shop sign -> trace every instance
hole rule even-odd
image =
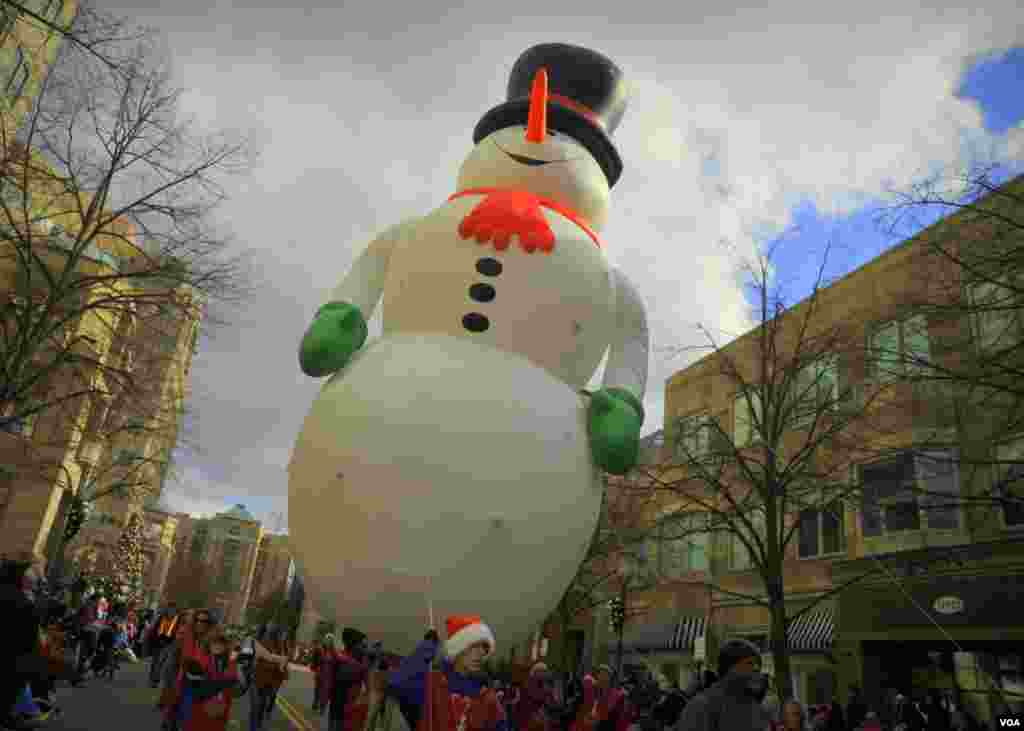
[[[933,608],[938,614],[949,615],[958,614],[964,611],[965,606],[963,600],[956,596],[947,595],[938,597],[933,603]]]

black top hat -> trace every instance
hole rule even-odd
[[[536,72],[544,67],[548,75],[549,98],[547,110],[547,126],[571,136],[587,148],[601,166],[611,187],[616,183],[622,173],[622,161],[610,137],[620,122],[626,107],[628,94],[622,72],[612,61],[596,51],[568,44],[553,43],[534,46],[523,53],[516,62],[510,74],[506,102],[488,111],[476,126],[473,137],[475,144],[496,130],[527,123],[531,88]]]

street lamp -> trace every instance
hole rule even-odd
[[[617,677],[621,677],[624,657],[623,642],[624,629],[627,611],[628,592],[629,584],[635,570],[634,562],[630,556],[624,556],[622,562],[620,595],[610,601],[610,616],[613,630],[617,633]]]

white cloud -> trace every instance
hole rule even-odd
[[[764,236],[790,226],[792,206],[804,199],[826,212],[845,215],[888,187],[902,188],[937,166],[961,164],[978,150],[1024,159],[1024,128],[997,140],[984,133],[977,105],[953,96],[964,64],[1015,43],[1022,15],[1016,4],[992,0],[970,9],[878,0],[842,5],[783,4],[760,10],[715,2],[619,4],[602,9],[606,22],[581,23],[595,15],[593,4],[566,0],[555,17],[549,2],[520,2],[515,19],[490,15],[482,3],[443,15],[445,23],[427,23],[437,3],[409,10],[399,31],[393,10],[379,17],[355,6],[289,14],[256,13],[244,18],[225,4],[203,13],[136,17],[167,29],[188,94],[184,105],[211,129],[224,126],[253,131],[266,147],[254,177],[238,185],[222,216],[257,259],[266,287],[245,311],[238,332],[226,334],[203,352],[193,371],[205,462],[222,467],[231,486],[195,483],[194,490],[278,497],[284,506],[287,454],[318,385],[297,372],[296,342],[318,305],[375,231],[412,213],[425,212],[451,194],[459,162],[469,149],[471,130],[482,113],[503,99],[507,71],[517,54],[534,41],[563,39],[600,48],[622,65],[631,78],[634,96],[616,139],[626,165],[604,236],[610,258],[639,284],[647,300],[655,349],[651,364],[648,429],[660,424],[663,380],[705,351],[699,324],[726,340],[751,326],[737,266],[754,255]],[[675,360],[661,354],[666,348],[688,349]]]

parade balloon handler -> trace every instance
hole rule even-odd
[[[583,682],[583,702],[573,724],[573,731],[627,731],[632,721],[632,714],[625,691],[614,685],[614,674],[609,665],[600,665],[595,674],[586,676]]]
[[[554,685],[554,679],[547,665],[539,661],[530,670],[524,688],[510,700],[511,716],[516,731],[554,731],[557,721],[556,708],[558,700]]]
[[[593,50],[563,43],[546,43],[527,49],[511,67],[505,99],[480,116],[450,199],[421,217],[396,224],[372,240],[334,290],[323,299],[299,343],[299,366],[309,377],[330,377],[306,416],[289,464],[289,510],[292,547],[318,605],[357,626],[374,627],[374,637],[396,652],[410,654],[423,623],[417,600],[429,579],[440,616],[456,614],[464,604],[466,586],[475,588],[474,605],[514,646],[525,640],[565,592],[593,534],[601,506],[604,473],[624,474],[637,463],[649,358],[649,337],[644,302],[624,272],[610,263],[600,232],[607,220],[611,193],[624,168],[612,137],[625,112],[628,94],[624,73],[612,60]],[[384,312],[381,337],[370,339],[367,324],[380,304]],[[601,387],[584,394],[604,357],[608,356]]]
[[[330,696],[329,689],[333,683],[333,676],[339,650],[336,648],[334,635],[330,633],[324,636],[322,643],[322,650],[316,672],[314,685],[315,689],[315,699],[314,710],[322,716],[330,706]]]
[[[279,688],[288,677],[288,644],[282,637],[284,633],[283,628],[268,624],[261,626],[256,639],[251,640],[251,647],[246,652],[253,657],[252,690],[250,697],[249,731],[261,729],[271,716]]]
[[[173,644],[180,620],[175,603],[169,603],[152,625],[148,645],[148,652],[151,656],[150,677],[151,686],[155,688],[159,685],[161,673],[161,666],[164,659],[164,651]]]
[[[366,634],[354,628],[348,627],[342,631],[342,650],[335,653],[331,666],[329,675],[325,678],[324,693],[329,705],[328,711],[329,727],[332,731],[341,731],[363,684],[366,680],[369,667],[369,660]],[[374,651],[379,652],[378,645]]]
[[[406,658],[389,679],[388,689],[397,699],[410,727],[419,731],[511,731],[503,706],[494,690],[486,687],[482,673],[484,659],[495,651],[495,640],[491,629],[476,615],[450,616],[446,621],[448,638],[443,647],[444,658],[436,664],[441,644],[437,632],[430,630],[411,656]]]
[[[182,731],[225,731],[230,720],[234,698],[241,697],[248,689],[247,681],[236,660],[231,656],[229,643],[221,628],[214,628],[205,640],[206,661],[205,665],[196,659],[189,659],[185,669],[185,677],[190,705],[190,709]]]
[[[768,677],[761,672],[761,653],[757,646],[745,639],[731,639],[723,643],[719,650],[718,663],[718,681],[710,688],[689,701],[673,731],[704,731],[709,728],[732,729],[739,731],[764,731],[770,728],[771,718],[763,703],[768,687]]]

